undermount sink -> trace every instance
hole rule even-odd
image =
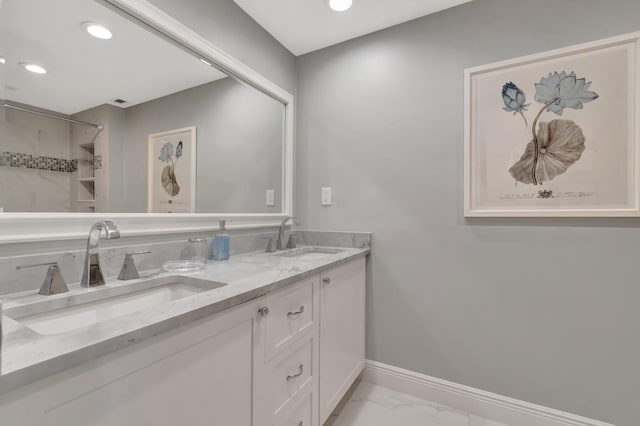
[[[291,249],[285,252],[278,254],[278,256],[287,257],[292,257],[297,259],[306,260],[310,260],[321,259],[329,255],[336,254],[344,251],[344,249],[321,247],[300,247],[302,248]]]
[[[78,329],[110,319],[139,312],[207,291],[225,286],[225,283],[216,282],[181,276],[169,276],[146,281],[110,287],[104,287],[89,292],[74,294],[61,299],[39,302],[7,309],[4,314],[41,335],[54,335]]]

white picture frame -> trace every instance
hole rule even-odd
[[[465,70],[464,217],[640,217],[640,32],[477,67]]]
[[[182,128],[156,133],[148,135],[148,173],[147,212],[152,213],[196,213],[196,183],[197,135],[196,126]]]

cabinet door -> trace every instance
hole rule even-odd
[[[0,414],[10,419],[15,415],[19,415],[20,407],[37,407],[39,414],[30,413],[31,421],[18,423],[22,425],[150,426],[201,425],[252,426],[252,410],[253,323],[257,313],[257,304],[251,303],[170,332],[36,383],[21,391],[23,396],[14,400],[18,405],[0,403]]]
[[[320,424],[324,423],[364,367],[365,311],[365,259],[361,258],[322,274],[321,278],[320,303]]]

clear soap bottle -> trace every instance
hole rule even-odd
[[[219,220],[219,231],[215,234],[213,244],[213,256],[215,260],[220,261],[229,260],[229,251],[230,247],[229,240],[229,235],[226,231],[225,225],[227,221],[223,220]]]

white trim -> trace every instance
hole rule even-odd
[[[640,119],[638,115],[640,108],[640,31],[623,35],[522,57],[466,69],[464,73],[464,198],[464,217],[640,217]],[[472,77],[477,74],[504,69],[512,66],[529,64],[544,60],[548,60],[602,49],[626,44],[633,41],[636,45],[635,72],[635,135],[635,164],[634,183],[635,187],[633,208],[609,209],[563,209],[541,210],[532,209],[526,210],[472,210],[471,195],[471,103]]]
[[[236,78],[241,82],[257,89],[283,103],[285,109],[284,116],[285,124],[284,131],[283,200],[282,213],[274,214],[220,213],[202,214],[118,213],[0,213],[0,244],[86,238],[89,229],[94,222],[107,219],[116,222],[123,236],[137,236],[170,233],[183,233],[215,230],[219,219],[233,220],[235,223],[228,228],[233,229],[277,226],[282,218],[293,215],[293,204],[294,142],[293,137],[294,121],[294,100],[292,95],[263,76],[218,48],[188,27],[145,0],[94,0],[134,20],[142,23],[177,45],[205,59]]]
[[[17,214],[5,213],[0,216],[0,244],[62,240],[86,239],[93,223],[102,220],[112,220],[117,224],[122,237],[205,232],[218,229],[218,221],[223,219],[229,222],[228,229],[241,229],[275,227],[279,225],[282,215],[260,214],[251,215],[239,214],[137,214],[133,213],[125,214],[69,214],[57,213],[51,214],[23,213]]]
[[[363,373],[363,381],[381,386],[485,418],[504,423],[510,426],[614,426],[614,425],[504,396],[418,373],[381,363],[367,360]]]

